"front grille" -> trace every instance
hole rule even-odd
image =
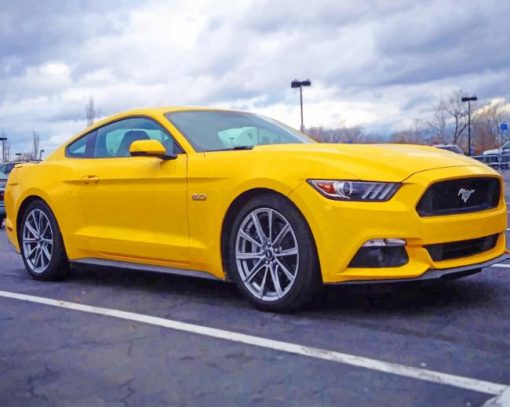
[[[420,216],[428,216],[447,215],[461,213],[481,211],[497,207],[500,196],[500,183],[498,178],[478,177],[476,178],[465,178],[438,182],[429,187],[417,206],[417,210]]]
[[[426,245],[425,247],[434,261],[439,261],[459,258],[466,257],[481,253],[493,249],[496,245],[498,235],[496,234],[490,236],[474,239],[449,243]]]

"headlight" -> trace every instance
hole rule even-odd
[[[374,182],[339,180],[308,180],[309,184],[322,194],[330,199],[352,201],[369,201],[380,202],[389,200],[396,192],[400,188],[400,183]]]

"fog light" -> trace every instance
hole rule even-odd
[[[364,243],[350,262],[349,267],[356,268],[369,268],[392,267],[402,266],[408,262],[408,256],[405,247],[406,242],[402,239],[372,239]]]

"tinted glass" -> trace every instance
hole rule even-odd
[[[96,132],[92,132],[84,136],[77,140],[73,143],[68,146],[66,150],[66,154],[68,157],[81,158],[85,158],[92,157],[95,138]]]
[[[7,175],[12,171],[16,164],[17,163],[8,163],[0,165],[0,172],[1,172]]]
[[[209,151],[228,150],[236,148],[268,144],[282,144],[311,143],[312,141],[300,133],[273,120],[252,114],[247,113],[224,111],[184,111],[180,112],[167,113],[166,117],[175,125],[194,147],[196,151]]]
[[[130,157],[129,148],[134,141],[152,139],[161,142],[166,149],[168,155],[181,153],[181,151],[175,143],[172,138],[164,128],[154,121],[146,118],[130,118],[112,123],[97,130],[97,133],[93,156],[97,158],[114,157]]]

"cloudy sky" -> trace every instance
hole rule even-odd
[[[416,118],[428,115],[441,96],[460,88],[483,99],[510,98],[510,2],[506,0],[425,1],[385,0],[146,0],[103,1],[99,0],[0,0],[0,131],[4,130],[11,142],[11,152],[30,151],[32,128],[41,134],[41,147],[48,151],[85,127],[84,105],[89,96],[93,96],[102,117],[130,108],[159,105],[199,105],[228,107],[261,112],[299,128],[298,93],[289,87],[291,79],[312,79],[313,86],[305,90],[305,125],[333,127],[360,125],[370,132],[386,132],[403,128]]]

